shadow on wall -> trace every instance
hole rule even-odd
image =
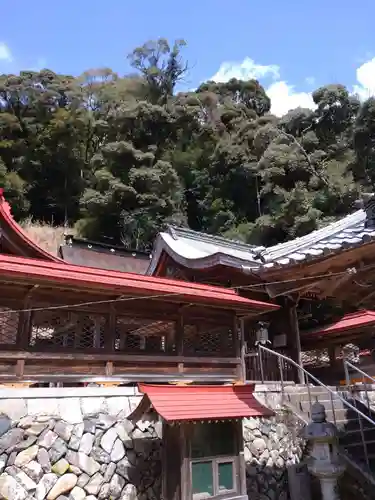
[[[347,453],[352,460],[373,475],[375,472],[375,426],[364,418],[358,419],[358,414],[349,408],[343,409],[342,423],[337,422],[337,426],[340,432],[340,443],[341,447],[345,448]],[[342,500],[348,500],[354,498],[358,500],[372,500],[375,498],[374,491],[374,486],[367,481],[358,471],[348,465],[347,469],[339,482],[339,488]],[[352,398],[347,398],[348,402],[370,418],[375,422],[375,412],[368,409],[366,405],[357,400]],[[369,460],[369,470],[367,465],[364,445],[362,439],[362,431],[366,444],[366,449]]]
[[[366,464],[361,437],[361,429],[356,412],[346,407],[342,403],[337,403],[341,406],[335,409],[336,421],[337,427],[339,431],[340,446],[346,449],[349,456],[356,463],[361,465],[366,469]],[[357,469],[347,464],[347,468],[342,476],[339,480],[338,488],[340,500],[375,500],[374,488]],[[315,500],[321,500],[322,496],[319,481],[316,477],[310,476],[311,480],[311,498]],[[375,443],[375,427],[362,418],[363,428],[367,441]],[[364,405],[350,398],[346,400],[365,414],[369,415],[369,413]],[[368,453],[372,455],[375,451],[374,444],[368,444]],[[332,413],[330,406],[326,407],[326,411]],[[306,454],[303,458],[307,457],[309,451],[306,447]],[[375,462],[372,462],[372,467],[375,471]],[[374,414],[370,417],[374,419]],[[346,448],[347,444],[350,447]]]
[[[274,417],[268,418],[256,418],[244,419],[244,447],[247,476],[247,489],[249,497],[253,500],[274,499],[289,500],[288,468],[297,464],[302,460],[304,441],[297,435],[301,424],[290,412],[278,411]]]
[[[135,460],[130,469],[131,483],[134,484],[139,495],[143,494],[145,499],[150,500],[159,500],[161,497],[161,487],[162,465],[161,458],[162,440],[158,438],[150,438],[133,439],[132,443],[135,456]]]

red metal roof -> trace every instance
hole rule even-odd
[[[2,236],[5,240],[10,251],[15,254],[27,257],[46,260],[52,262],[64,262],[63,260],[53,255],[39,247],[37,244],[30,239],[21,227],[14,219],[11,213],[11,208],[9,204],[5,199],[3,195],[3,188],[0,188],[0,224],[2,231]]]
[[[198,304],[216,305],[227,308],[245,312],[256,311],[263,312],[279,309],[278,305],[252,300],[241,296],[234,290],[222,287],[217,287],[188,282],[122,272],[105,270],[62,263],[50,262],[3,254],[0,257],[0,279],[8,279],[36,284],[51,285],[51,284],[78,289],[87,288],[95,292],[158,296],[166,295],[173,300],[173,294],[182,301]]]
[[[368,326],[375,325],[375,311],[366,310],[362,310],[354,313],[345,315],[341,319],[322,328],[311,330],[303,333],[303,337],[304,339],[317,337],[329,335],[335,335],[340,334],[347,331],[356,330],[362,327],[366,327]]]
[[[274,412],[260,404],[253,395],[254,385],[228,386],[187,386],[155,385],[139,384],[140,391],[144,393],[149,402],[155,410],[164,420],[169,421],[211,420],[216,419],[233,419],[251,417],[263,417],[272,416]]]

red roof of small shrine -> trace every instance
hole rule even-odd
[[[37,244],[30,239],[22,228],[14,219],[11,213],[11,208],[9,204],[5,199],[3,193],[3,188],[0,188],[0,225],[2,233],[2,237],[7,247],[8,251],[13,254],[33,258],[45,260],[52,262],[64,262],[63,260],[53,255],[39,247]]]
[[[37,284],[48,286],[55,285],[80,289],[88,289],[93,292],[106,293],[112,293],[153,296],[158,299],[166,296],[167,300],[172,300],[176,297],[179,301],[197,304],[203,304],[222,307],[246,313],[253,311],[265,312],[279,309],[279,305],[249,299],[241,296],[234,290],[226,288],[206,285],[201,284],[122,272],[105,270],[68,264],[63,262],[51,262],[3,254],[0,254],[0,279],[9,278],[13,281]]]
[[[178,421],[236,419],[250,417],[266,417],[271,416],[275,413],[258,402],[254,396],[254,385],[214,386],[188,386],[154,385],[140,384],[138,389],[145,394],[139,406],[147,407],[151,405],[158,414],[167,422]]]
[[[362,310],[354,313],[345,315],[341,319],[322,328],[317,329],[308,331],[303,334],[303,339],[325,336],[332,336],[340,334],[345,332],[363,327],[367,327],[375,324],[375,311],[366,310]]]

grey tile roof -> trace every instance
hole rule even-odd
[[[277,266],[284,266],[296,264],[308,259],[313,259],[323,255],[365,243],[375,238],[375,226],[366,227],[366,211],[359,210],[330,225],[293,240],[266,248],[249,245],[219,237],[196,232],[186,229],[172,227],[167,231],[159,234],[156,241],[152,258],[148,273],[153,274],[162,253],[166,252],[177,262],[186,267],[197,269],[201,269],[221,264],[244,269],[255,270],[267,269]]]
[[[183,228],[171,227],[165,232],[159,233],[156,239],[150,265],[147,274],[153,274],[163,252],[169,254],[175,261],[188,268],[201,269],[213,266],[219,264],[224,264],[240,268],[243,265],[253,263],[255,267],[258,265],[254,257],[258,252],[266,250],[264,247],[253,246],[219,237],[197,232]]]
[[[375,226],[365,227],[366,217],[366,212],[363,210],[359,210],[345,217],[318,230],[316,230],[302,237],[267,248],[262,254],[263,259],[265,259],[264,267],[270,267],[277,265],[285,265],[298,263],[307,259],[312,259],[327,254],[368,242],[375,238]]]

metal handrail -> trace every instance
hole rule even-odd
[[[375,384],[375,378],[374,378],[350,362],[346,360],[343,361],[344,365],[346,380],[347,385],[350,385],[350,380],[349,373],[347,369],[348,367],[355,370],[366,378],[374,382]]]
[[[278,352],[272,350],[259,344],[259,349],[274,355],[280,359],[282,359],[296,367],[297,369],[301,370],[304,374],[326,390],[333,396],[337,397],[339,399],[347,406],[369,422],[375,426],[375,421],[363,413],[354,406],[349,403],[345,398],[341,397],[337,391],[334,391],[301,366],[296,362],[290,358]],[[264,382],[264,380],[261,381]]]
[[[333,390],[322,382],[292,359],[278,352],[272,350],[260,344],[258,346],[262,381],[264,384],[264,371],[263,366],[262,351],[266,352],[277,357],[280,374],[281,388],[284,397],[284,383],[281,364],[281,360],[283,360],[300,370],[304,377],[306,387],[308,392],[310,409],[310,417],[311,415],[312,406],[311,391],[311,387],[308,381],[309,378],[317,384],[325,389],[330,395],[333,419],[336,425],[335,411],[333,397],[338,399],[348,408],[354,411],[357,415],[365,458],[367,466],[370,470],[370,465],[367,448],[367,444],[365,439],[362,419],[366,420],[375,427],[375,421],[361,411],[355,406],[350,403],[337,392]]]
[[[340,400],[346,407],[354,411],[357,416],[358,420],[361,437],[361,443],[363,447],[364,456],[368,469],[370,469],[370,463],[368,454],[367,445],[364,435],[364,431],[362,419],[367,420],[371,425],[375,427],[375,421],[361,411],[356,406],[356,400],[354,398],[355,406],[350,403],[336,391],[334,391],[301,366],[295,361],[280,353],[272,350],[260,344],[258,345],[259,351],[260,367],[262,382],[264,382],[264,371],[263,366],[262,351],[266,352],[277,357],[280,374],[280,378],[282,394],[284,398],[284,382],[281,363],[281,359],[288,363],[289,363],[300,371],[308,392],[310,411],[310,417],[312,408],[311,388],[308,382],[309,378],[319,386],[325,389],[330,394],[330,398],[333,418],[336,426],[336,420],[334,402],[333,397]]]
[[[344,365],[344,369],[345,373],[346,383],[348,387],[351,385],[350,382],[349,368],[353,369],[359,373],[367,379],[368,379],[375,383],[375,378],[372,377],[362,370],[345,359],[344,359],[343,363]],[[371,410],[371,406],[367,388],[367,385],[365,381],[364,386],[364,390],[368,409]]]

